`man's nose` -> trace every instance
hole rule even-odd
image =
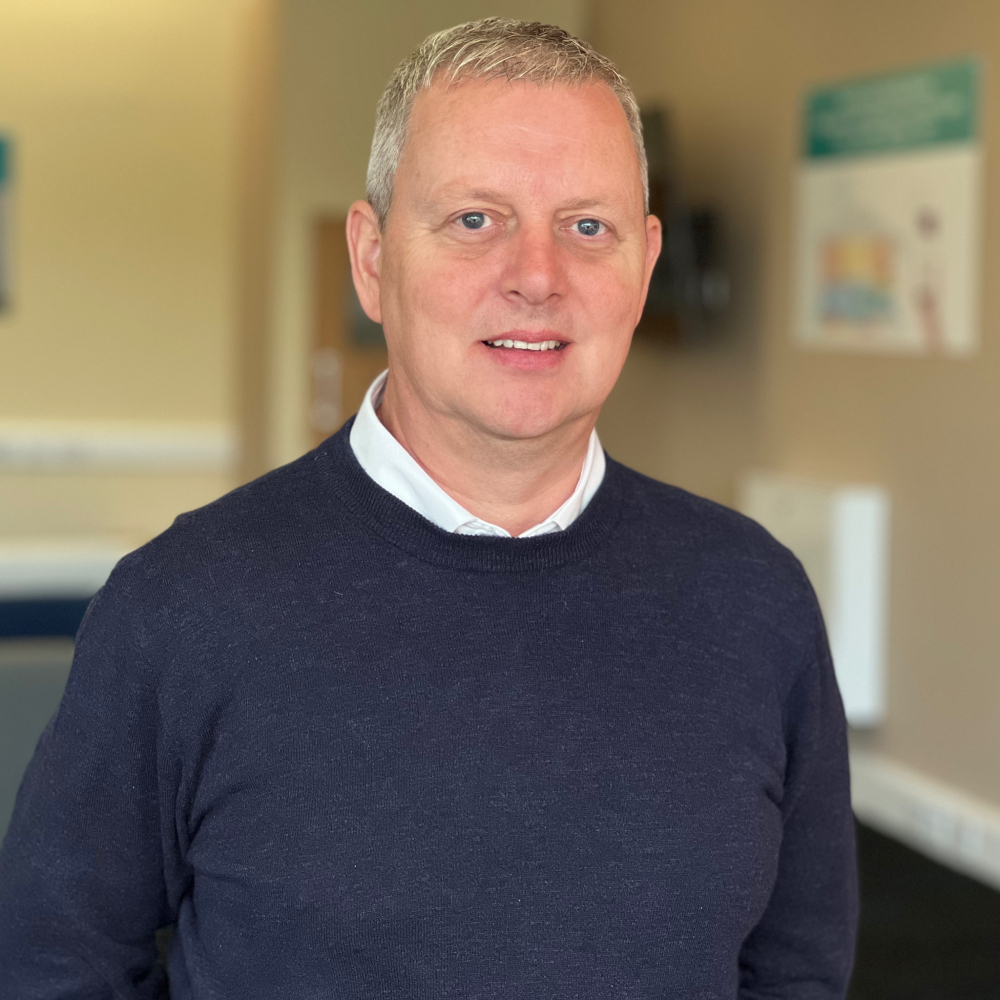
[[[548,225],[522,226],[508,245],[508,256],[503,281],[505,296],[519,300],[523,305],[542,305],[565,293],[566,276],[562,254],[556,235]]]

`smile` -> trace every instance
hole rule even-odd
[[[527,342],[519,340],[507,339],[502,339],[498,340],[490,340],[484,341],[488,346],[496,348],[508,348],[518,350],[530,350],[535,351],[558,350],[565,347],[565,343],[557,340],[551,340],[536,342]]]

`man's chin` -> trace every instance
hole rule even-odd
[[[481,401],[471,422],[483,433],[490,437],[507,441],[536,441],[557,434],[577,421],[581,415],[572,408],[559,404],[557,400],[524,399],[519,397],[512,399],[498,399],[493,406],[483,406]]]

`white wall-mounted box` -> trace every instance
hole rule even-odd
[[[871,727],[882,721],[885,711],[885,672],[889,570],[890,505],[887,493],[877,486],[830,484],[782,474],[755,472],[745,477],[740,490],[740,510],[761,524],[800,559],[816,591],[826,621],[836,673],[849,723],[857,727]]]

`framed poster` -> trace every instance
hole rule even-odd
[[[795,272],[795,339],[805,347],[923,356],[970,356],[978,347],[980,260],[981,153],[978,138],[978,64],[967,60],[819,89],[808,95],[805,106],[803,159],[799,170]]]

